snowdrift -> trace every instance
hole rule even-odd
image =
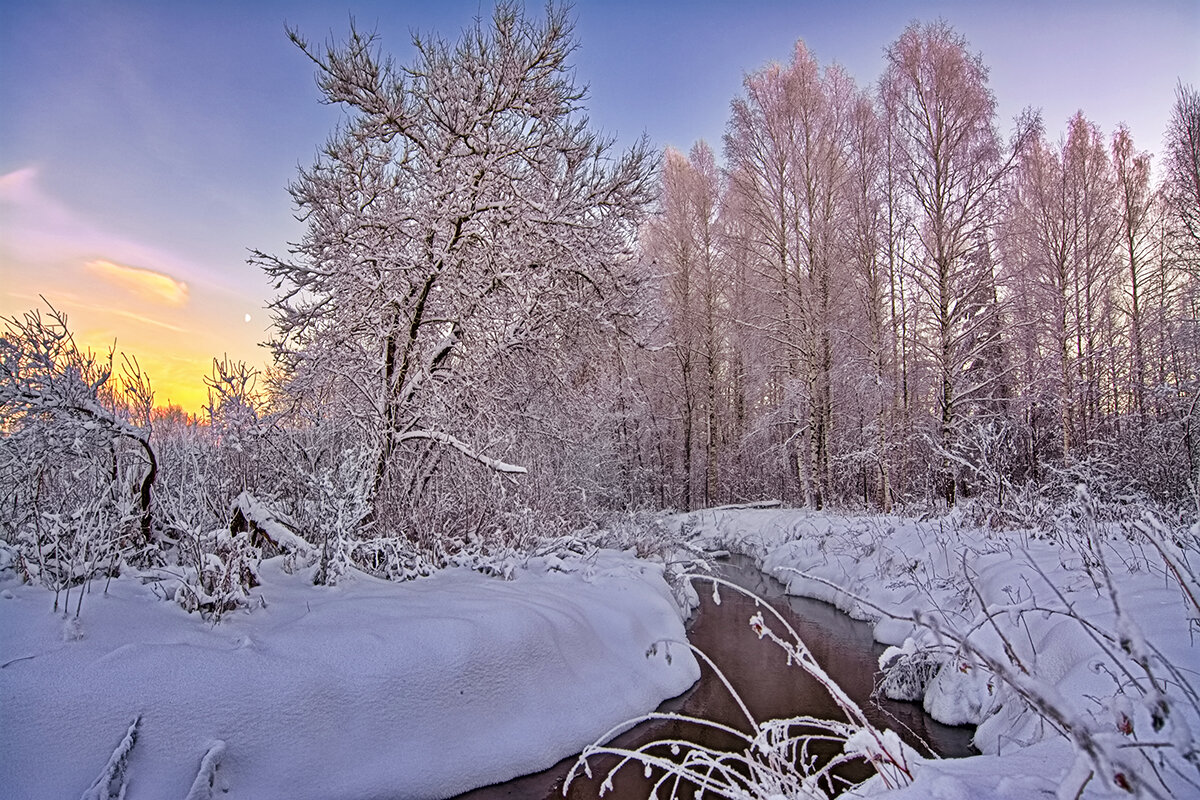
[[[683,622],[658,567],[619,553],[606,552],[574,566],[535,560],[508,582],[459,568],[408,583],[391,583],[356,574],[336,587],[313,587],[310,573],[285,574],[278,558],[263,563],[254,611],[229,615],[215,627],[157,598],[152,585],[130,577],[93,585],[78,624],[51,613],[52,597],[45,590],[8,581],[0,597],[0,795],[30,799],[79,797],[92,785],[138,716],[137,742],[128,757],[128,800],[186,798],[204,759],[209,767],[220,756],[213,794],[229,798],[312,800],[443,797],[545,768],[591,743],[607,729],[687,689],[699,676],[698,666],[685,648],[672,648],[673,659],[646,656],[657,639],[684,639]]]

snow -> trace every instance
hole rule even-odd
[[[673,659],[646,655],[655,641],[685,637],[679,612],[658,566],[609,550],[587,560],[551,566],[536,558],[506,581],[457,568],[405,583],[384,582],[354,571],[336,587],[314,587],[310,570],[287,575],[282,556],[263,562],[250,611],[230,614],[214,626],[159,598],[162,589],[131,576],[93,585],[77,624],[51,613],[52,597],[46,590],[8,580],[0,599],[0,767],[4,797],[77,798],[98,782],[138,717],[134,749],[127,754],[127,800],[215,796],[231,799],[439,798],[545,768],[591,743],[604,731],[687,689],[698,677],[697,663],[684,648],[672,648]]]
[[[1046,794],[1072,797],[1085,780],[1084,798],[1127,795],[1121,784],[1141,782],[1148,796],[1200,796],[1200,773],[1180,756],[1195,751],[1200,714],[1194,687],[1200,685],[1200,648],[1193,636],[1195,586],[1182,556],[1164,533],[1151,524],[1095,526],[1084,517],[1074,535],[1046,537],[1031,531],[976,530],[947,519],[922,521],[893,517],[849,517],[787,509],[714,509],[682,516],[679,521],[701,547],[749,554],[792,593],[831,602],[855,618],[875,621],[875,639],[892,646],[880,660],[909,671],[896,676],[896,690],[922,696],[926,711],[945,724],[977,724],[975,743],[984,755],[955,761],[927,761],[918,766],[916,784],[887,797],[1020,798]],[[920,674],[919,653],[941,663],[930,681]],[[1114,781],[1088,779],[1098,762]],[[1164,692],[1167,699],[1166,724],[1156,709]],[[877,780],[866,788],[867,793],[883,791]],[[1165,795],[1156,776],[1168,781]],[[1023,697],[1042,707],[1040,714]]]

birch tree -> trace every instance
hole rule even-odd
[[[1076,425],[1079,448],[1086,453],[1091,439],[1101,425],[1107,398],[1112,397],[1111,412],[1119,411],[1115,384],[1106,380],[1106,363],[1113,357],[1118,337],[1115,330],[1116,250],[1118,238],[1116,211],[1116,185],[1110,160],[1100,129],[1080,112],[1070,119],[1062,156],[1065,174],[1068,254],[1072,264],[1070,289],[1073,377],[1078,403]]]
[[[898,323],[895,312],[889,314],[889,296],[894,291],[889,272],[886,170],[884,130],[869,93],[861,92],[853,100],[847,133],[850,162],[849,178],[844,188],[849,217],[846,233],[848,255],[856,271],[861,320],[866,324],[858,337],[862,352],[854,381],[871,436],[861,444],[864,452],[869,454],[875,476],[875,495],[877,504],[886,511],[891,507],[892,480],[889,461],[895,412],[894,406],[893,364]]]
[[[699,141],[687,156],[669,147],[664,156],[658,214],[647,227],[645,242],[647,253],[654,263],[665,318],[662,330],[666,339],[660,346],[674,365],[677,407],[681,430],[682,505],[688,509],[701,497],[705,505],[714,503],[719,493],[719,456],[723,411],[719,381],[726,372],[725,351],[728,283],[720,241],[721,184],[714,156],[707,144]],[[702,492],[693,486],[694,453],[703,450]]]
[[[1073,443],[1071,422],[1075,415],[1071,352],[1073,264],[1070,255],[1070,225],[1067,202],[1067,182],[1061,152],[1051,149],[1041,136],[1022,153],[1019,171],[1010,188],[1004,249],[1016,296],[1022,353],[1027,371],[1024,388],[1034,401],[1052,409],[1058,420],[1058,442],[1064,457],[1069,454]]]
[[[1124,264],[1125,313],[1128,317],[1130,329],[1131,372],[1130,379],[1133,409],[1140,415],[1146,412],[1146,304],[1152,278],[1151,255],[1153,224],[1152,214],[1153,200],[1150,177],[1150,154],[1136,151],[1128,128],[1122,124],[1112,136],[1112,159],[1116,181],[1117,218],[1120,258]]]
[[[759,268],[773,277],[776,308],[770,322],[776,348],[775,371],[786,376],[791,431],[786,431],[785,441],[792,443],[795,474],[805,503],[821,507],[830,496],[833,425],[834,320],[838,296],[847,276],[836,269],[846,246],[840,232],[845,208],[842,188],[849,175],[848,137],[850,112],[855,92],[852,80],[839,66],[823,70],[803,42],[797,42],[789,66],[774,64],[745,77],[743,95],[734,101],[725,141],[733,191],[739,194]]]
[[[995,125],[996,101],[987,86],[987,70],[979,56],[968,51],[965,39],[944,22],[910,25],[888,49],[880,89],[886,116],[894,137],[894,162],[915,211],[912,232],[920,246],[912,266],[924,300],[929,336],[925,346],[936,373],[937,442],[943,453],[954,451],[966,406],[989,390],[996,376],[995,370],[969,375],[971,365],[996,343],[985,331],[998,331],[993,309],[980,301],[995,292],[989,259],[980,259],[979,250],[988,246],[1000,184],[1037,126],[1029,118],[1020,120],[1006,153]],[[944,498],[953,504],[956,485],[948,462],[944,462],[940,481]]]
[[[1176,99],[1165,137],[1166,143],[1164,194],[1178,233],[1177,248],[1188,257],[1190,269],[1197,269],[1195,258],[1200,257],[1200,93],[1193,86],[1180,83],[1176,91]]]

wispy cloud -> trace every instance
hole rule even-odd
[[[71,312],[80,311],[92,312],[101,318],[105,315],[112,315],[157,328],[183,334],[193,333],[189,329],[119,308],[89,303],[74,293],[57,290],[54,294],[56,308],[61,311],[69,308]],[[48,300],[45,296],[11,291],[8,296],[12,299],[24,302],[31,308],[39,308],[46,304]]]
[[[227,277],[181,253],[122,233],[75,209],[45,189],[38,166],[29,166],[0,175],[0,281],[5,272],[39,270],[46,264],[69,265],[127,289],[136,281],[142,298],[166,302],[169,297],[179,297],[177,290],[160,283],[160,293],[154,295],[145,276],[114,278],[121,269],[145,269],[196,290],[230,291],[234,289]],[[96,269],[93,265],[102,262],[115,265],[119,270]],[[182,297],[185,301],[190,291],[184,288]]]
[[[85,266],[93,273],[109,283],[130,291],[144,299],[161,302],[173,306],[183,305],[187,301],[189,291],[186,283],[160,271],[117,263],[106,259],[95,259],[87,262]]]

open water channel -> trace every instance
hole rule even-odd
[[[736,557],[724,565],[720,575],[769,601],[794,627],[823,668],[859,704],[877,727],[894,729],[922,754],[956,757],[972,754],[972,728],[943,726],[924,713],[920,705],[871,697],[877,680],[878,659],[884,648],[873,640],[871,625],[851,619],[830,604],[786,595],[782,584],[759,571],[749,559]],[[721,604],[714,604],[710,584],[698,582],[701,604],[688,627],[689,639],[720,667],[757,720],[806,715],[839,720],[840,713],[826,691],[800,667],[788,665],[783,650],[769,641],[759,639],[749,626],[749,619],[756,611],[754,600],[727,588],[720,590]],[[702,665],[702,678],[687,693],[666,702],[658,709],[716,720],[746,731],[748,724],[726,688],[707,666]],[[468,792],[454,800],[497,800],[505,798],[562,798],[565,779],[576,759],[571,757],[540,773]],[[730,747],[696,726],[674,721],[647,721],[618,736],[611,744],[629,749],[660,738],[682,738],[724,748]],[[616,774],[613,790],[605,793],[607,799],[647,798],[650,785],[639,764],[629,764]],[[597,798],[601,781],[616,762],[613,758],[592,758],[592,780],[578,774],[568,789],[568,798]],[[869,775],[866,765],[850,776],[856,779]]]

